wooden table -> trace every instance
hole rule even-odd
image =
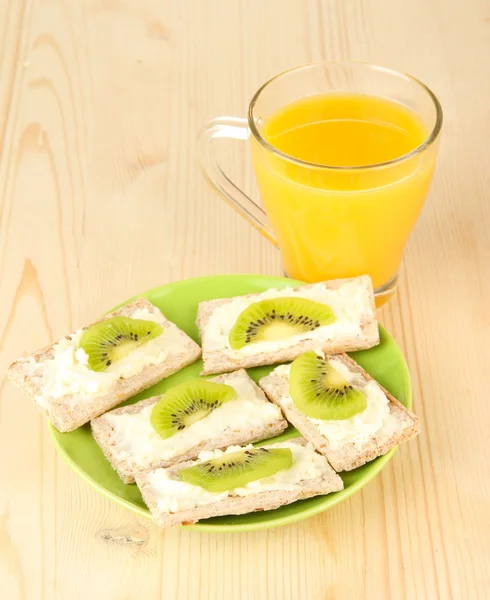
[[[186,600],[490,599],[490,411],[488,398],[490,323],[490,77],[490,7],[482,0],[371,0],[323,1],[303,0],[0,0],[0,128],[0,357],[2,374],[17,355],[47,344],[136,293],[172,280],[208,274],[252,272],[281,274],[279,254],[207,187],[196,165],[195,133],[211,117],[222,114],[243,115],[253,92],[269,77],[295,64],[324,59],[364,59],[409,72],[429,83],[441,99],[446,116],[439,163],[428,202],[407,249],[398,295],[379,316],[403,348],[413,375],[414,405],[423,425],[420,437],[402,448],[383,472],[360,493],[325,513],[298,524],[264,532],[222,535],[176,530],[160,532],[150,523],[100,496],[58,459],[41,416],[5,378],[0,387],[0,596],[6,600],[151,599]],[[254,185],[250,167],[238,146],[229,148],[229,172],[249,189]]]

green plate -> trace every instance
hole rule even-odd
[[[257,275],[226,275],[186,280],[165,285],[142,294],[162,310],[165,315],[198,342],[198,331],[195,323],[197,308],[200,301],[264,291],[269,288],[282,288],[302,283],[290,279]],[[215,517],[187,527],[204,531],[250,531],[274,527],[291,523],[319,513],[347,498],[366,484],[386,465],[396,450],[392,451],[353,471],[341,474],[345,488],[340,492],[299,501],[275,510],[236,516]],[[49,429],[57,450],[68,465],[97,490],[112,500],[145,517],[150,515],[135,484],[127,485],[123,484],[93,439],[88,424],[70,433],[60,433],[50,425]],[[409,372],[402,354],[392,337],[380,326],[381,344],[370,350],[352,353],[353,358],[382,385],[406,406],[411,409],[411,389]],[[184,380],[198,375],[202,367],[202,362],[198,361],[122,404],[130,404],[142,399],[163,393],[166,389]],[[248,370],[251,377],[257,381],[274,367],[261,367]],[[297,431],[291,426],[285,433],[275,439],[279,440],[298,437]]]

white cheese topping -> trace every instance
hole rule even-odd
[[[237,297],[231,301],[215,308],[210,317],[203,335],[203,347],[206,351],[219,350],[231,358],[238,358],[264,352],[272,352],[292,346],[303,340],[315,340],[319,343],[335,339],[343,340],[347,338],[356,337],[361,340],[364,336],[360,325],[367,317],[373,317],[370,292],[365,285],[362,280],[348,281],[335,290],[329,289],[321,283],[308,287],[300,288],[270,289],[251,298]],[[304,298],[328,305],[333,311],[337,320],[332,324],[320,327],[312,331],[295,335],[285,340],[263,341],[255,342],[238,350],[231,349],[228,339],[230,331],[241,312],[253,303],[267,299],[285,297]]]
[[[279,471],[274,475],[251,482],[242,487],[223,492],[209,492],[200,487],[180,481],[177,475],[169,476],[166,469],[157,469],[150,474],[148,479],[153,492],[157,497],[157,505],[159,510],[167,514],[211,504],[232,496],[239,496],[244,497],[266,491],[294,491],[302,488],[301,483],[305,481],[318,479],[326,472],[332,471],[325,457],[315,452],[311,444],[303,446],[289,442],[281,442],[262,446],[269,448],[290,448],[293,456],[293,464],[291,468]],[[205,461],[225,454],[243,450],[243,447],[232,446],[223,451],[202,452],[199,456],[200,460]],[[250,444],[247,448],[253,448]]]
[[[149,475],[149,483],[158,496],[157,506],[160,511],[166,514],[170,514],[189,509],[193,509],[200,506],[212,504],[221,500],[228,496],[228,492],[217,493],[209,492],[199,487],[169,477],[165,469],[157,469]]]
[[[188,427],[166,439],[161,438],[150,423],[150,417],[153,406],[149,406],[134,414],[120,414],[108,413],[104,416],[114,428],[111,441],[114,442],[113,453],[115,457],[127,461],[134,466],[147,468],[153,463],[174,458],[183,454],[206,441],[216,439],[217,445],[222,438],[231,434],[243,434],[245,440],[252,439],[254,431],[275,423],[283,417],[279,407],[261,397],[249,378],[245,375],[238,376],[231,374],[222,382],[236,389],[237,397],[212,411],[207,417],[195,422]]]
[[[26,374],[34,379],[38,379],[43,392],[35,397],[40,405],[45,405],[48,399],[56,399],[66,396],[74,396],[77,402],[91,400],[108,392],[113,384],[120,378],[129,378],[139,373],[147,366],[161,363],[174,353],[181,351],[186,342],[186,335],[175,326],[164,325],[165,319],[161,313],[153,313],[146,309],[139,308],[132,312],[130,318],[149,320],[159,323],[165,329],[162,334],[136,348],[127,356],[115,362],[103,372],[95,372],[88,368],[88,355],[78,346],[83,333],[82,329],[62,339],[53,346],[53,357],[38,363],[31,357],[26,365]]]
[[[306,417],[311,423],[315,424],[319,432],[328,440],[330,449],[336,449],[353,442],[357,447],[361,447],[365,442],[375,434],[396,426],[396,417],[391,415],[387,396],[376,382],[368,380],[350,371],[346,365],[337,359],[329,357],[329,363],[335,369],[355,388],[360,390],[366,395],[367,401],[366,409],[350,418],[342,420],[325,420]],[[290,365],[282,365],[273,371],[279,375],[289,377],[290,371]],[[293,403],[292,397],[288,393],[281,401]]]

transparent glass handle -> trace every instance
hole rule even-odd
[[[199,163],[204,176],[222,197],[229,204],[236,210],[273,244],[278,245],[276,238],[269,224],[264,210],[231,181],[222,169],[216,157],[214,145],[216,139],[223,138],[248,141],[250,133],[246,119],[234,117],[219,117],[211,121],[200,130],[197,140],[197,150]]]

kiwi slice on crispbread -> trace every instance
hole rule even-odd
[[[237,350],[259,341],[280,341],[302,333],[312,331],[318,328],[335,322],[336,318],[334,312],[329,306],[308,299],[297,297],[278,297],[253,303],[241,312],[229,333],[229,341],[231,348]]]
[[[88,356],[88,367],[94,371],[103,371],[114,363],[130,354],[135,349],[150,340],[162,334],[163,330],[162,326],[153,321],[142,319],[135,319],[123,316],[115,316],[94,324],[86,329],[80,338],[79,347],[85,351]]]
[[[253,481],[271,476],[282,470],[290,468],[293,464],[292,451],[288,448],[252,448],[230,453],[225,453],[218,457],[181,470],[179,474],[181,481],[201,487],[210,492],[221,492],[244,486]]]
[[[328,359],[319,356],[311,350],[296,358],[291,365],[289,385],[290,395],[297,408],[309,417],[326,420],[340,420],[347,419],[365,410],[367,406],[367,398],[363,392],[355,388],[329,363]]]
[[[162,438],[166,439],[190,426],[195,422],[206,417],[214,410],[225,403],[236,398],[237,394],[236,390],[231,386],[199,379],[186,381],[172,388],[166,392],[152,410],[150,421],[153,427]]]

